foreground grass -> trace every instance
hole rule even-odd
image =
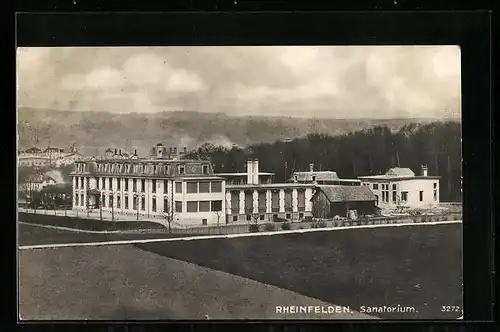
[[[39,224],[64,227],[86,230],[97,231],[131,230],[144,229],[166,229],[163,225],[154,222],[138,220],[139,221],[120,221],[115,222],[104,220],[100,220],[80,218],[63,216],[59,216],[18,212],[18,219],[19,221]]]
[[[18,229],[18,242],[19,246],[48,244],[69,243],[101,242],[112,241],[142,239],[168,238],[173,237],[181,237],[184,235],[178,234],[159,233],[135,234],[121,234],[117,233],[113,234],[97,234],[85,233],[62,230],[50,229],[31,225],[19,224]]]
[[[160,256],[129,246],[107,246],[30,250],[22,250],[19,255],[20,311],[21,318],[26,320],[43,319],[75,320],[80,319],[106,320],[205,319],[206,314],[212,319],[233,319],[334,318],[370,318],[361,314],[313,315],[300,315],[289,317],[276,314],[275,309],[277,305],[296,303],[305,303],[309,305],[329,305],[327,303],[289,291],[225,273],[205,268],[192,264]]]
[[[458,318],[462,313],[441,313],[441,305],[462,305],[462,224],[447,224],[445,225],[392,227],[369,229],[345,230],[231,239],[216,239],[181,242],[140,244],[139,248],[162,255],[223,271],[287,289],[328,302],[351,306],[356,311],[362,306],[414,306],[418,312],[412,313],[388,313],[378,314],[381,318],[420,319]]]

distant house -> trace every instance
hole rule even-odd
[[[421,166],[421,175],[416,175],[410,168],[391,168],[384,175],[366,176],[361,176],[358,178],[362,181],[362,185],[368,187],[377,196],[377,205],[381,208],[385,209],[412,208],[427,208],[439,205],[439,176],[429,176],[427,166]]]
[[[325,186],[316,186],[316,191],[311,199],[313,207],[312,215],[316,218],[332,218],[337,216],[351,218],[355,218],[362,215],[375,215],[378,211],[376,204],[376,198],[369,188],[361,186],[329,185]]]
[[[33,155],[35,154],[31,155],[22,155],[18,156],[18,165],[21,166],[36,166],[40,167],[48,165],[51,163],[51,159],[49,157],[38,155]]]
[[[340,179],[336,172],[332,171],[318,171],[314,170],[314,165],[312,162],[309,166],[309,171],[300,171],[294,172],[288,181],[289,182],[308,184],[327,185],[341,185],[360,186],[362,182],[358,179]]]
[[[61,157],[55,161],[55,165],[58,167],[69,165],[74,163],[75,161],[82,160],[85,158],[84,156],[76,152],[77,153],[73,153],[67,154]]]

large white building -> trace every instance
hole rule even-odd
[[[439,205],[439,176],[429,176],[427,166],[422,166],[421,175],[416,175],[410,168],[391,168],[384,175],[366,176],[361,176],[358,178],[362,181],[362,185],[368,186],[376,196],[378,206],[383,209],[414,208],[431,208]]]
[[[226,207],[227,223],[249,222],[252,221],[264,222],[273,221],[278,219],[285,219],[291,221],[298,221],[310,216],[312,212],[312,206],[311,199],[313,195],[315,185],[311,183],[307,184],[301,183],[272,183],[273,173],[259,172],[259,160],[247,160],[247,173],[221,173],[217,175],[226,179],[231,184],[226,184]]]
[[[163,149],[162,145],[156,145],[158,152],[157,158],[138,158],[127,159],[117,158],[75,162],[75,170],[71,174],[73,178],[73,208],[82,210],[100,208],[104,211],[150,219],[165,224],[170,217],[173,223],[191,225],[204,225],[224,223],[225,199],[225,183],[223,179],[214,175],[212,165],[207,161],[195,160],[163,159],[162,154]]]

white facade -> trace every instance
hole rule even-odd
[[[224,220],[225,202],[225,184],[223,179],[214,176],[209,163],[200,161],[142,160],[144,159],[126,160],[117,159],[86,162],[77,162],[73,174],[73,208],[82,210],[97,209],[122,215],[130,216],[129,220],[138,219],[145,219],[158,222],[167,225],[169,217],[175,225],[215,225]],[[182,174],[177,174],[182,167]]]
[[[377,205],[383,209],[412,208],[431,208],[437,206],[440,200],[439,195],[439,176],[427,176],[427,168],[422,168],[422,176],[409,175],[399,176],[393,173],[376,176],[367,176],[359,177],[364,185],[368,186],[377,197]]]

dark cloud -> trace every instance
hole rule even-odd
[[[238,115],[275,115],[329,117],[424,117],[460,116],[460,55],[458,46],[408,46],[322,47],[235,47],[61,48],[22,48],[18,50],[18,98],[20,106],[77,110],[91,110],[117,112],[152,112],[174,110],[188,110],[206,112],[223,112]]]

